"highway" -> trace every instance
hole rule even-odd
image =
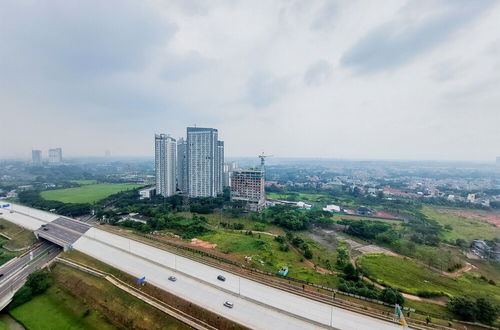
[[[0,267],[0,274],[4,274],[0,279],[0,310],[7,305],[15,293],[24,283],[29,274],[41,268],[45,264],[58,255],[63,250],[58,246],[48,242],[43,242],[32,250],[33,260],[29,253],[19,258],[14,259]]]
[[[73,245],[75,249],[139,278],[145,276],[146,281],[162,289],[201,306],[206,309],[233,320],[250,328],[265,329],[285,328],[290,329],[309,329],[333,327],[339,329],[399,329],[399,325],[352,312],[255,282],[142,243],[94,228],[87,230]],[[15,205],[14,209],[24,214],[4,213],[4,217],[20,225],[39,226],[46,221],[52,221],[60,217],[43,211]],[[230,309],[222,305],[227,300],[234,302],[234,308]],[[167,280],[172,274],[178,279],[175,283]],[[216,279],[221,274],[227,279],[223,282]]]

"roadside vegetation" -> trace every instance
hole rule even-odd
[[[19,300],[26,295],[20,292],[9,306],[9,313],[27,329],[38,329],[42,330],[57,329],[112,329],[129,328],[152,329],[189,329],[184,324],[130,295],[106,281],[61,264],[56,264],[49,273],[45,271],[41,271],[31,274],[25,286],[37,294],[33,294],[29,300]]]
[[[11,259],[21,254],[25,249],[30,247],[36,240],[35,236],[32,232],[3,219],[0,219],[0,233],[3,235],[0,235],[0,265],[2,265]]]
[[[370,254],[359,257],[358,262],[364,274],[372,280],[380,284],[390,286],[411,294],[417,295],[423,297],[437,297],[441,296],[450,297],[458,297],[465,296],[473,298],[485,298],[500,306],[500,286],[493,280],[489,279],[474,272],[469,272],[455,277],[445,276],[441,275],[425,266],[417,263],[409,259],[380,254],[368,255]]]

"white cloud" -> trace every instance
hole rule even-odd
[[[46,148],[62,145],[67,155],[101,155],[106,148],[116,155],[152,155],[152,136],[156,131],[184,135],[186,125],[215,126],[226,141],[227,156],[252,156],[264,151],[280,156],[317,156],[321,157],[489,160],[500,153],[500,96],[497,92],[500,86],[500,40],[496,35],[500,6],[487,2],[451,1],[407,2],[387,0],[380,2],[283,1],[267,2],[199,1],[145,2],[119,1],[115,3],[64,1],[17,2],[13,0],[0,3],[0,112],[11,124],[0,129],[0,157],[29,156],[31,147]]]

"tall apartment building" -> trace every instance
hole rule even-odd
[[[49,164],[57,164],[62,163],[62,148],[52,148],[54,149],[49,149]]]
[[[42,160],[42,151],[40,150],[32,150],[32,162],[35,164],[41,164]]]
[[[156,193],[165,197],[175,194],[176,190],[176,169],[177,165],[176,160],[176,140],[173,138],[165,134],[155,134],[155,163],[156,185]]]
[[[217,141],[217,145],[216,166],[216,192],[217,194],[221,194],[223,193],[224,183],[224,142],[222,141]]]
[[[176,180],[177,184],[177,188],[184,193],[187,193],[188,189],[187,161],[187,142],[183,138],[179,138],[177,142],[177,178]]]
[[[224,146],[222,141],[218,141],[218,130],[213,128],[187,127],[187,181],[188,187],[187,192],[190,197],[216,197],[218,193],[222,193],[222,184],[224,156]]]
[[[242,169],[232,170],[231,181],[231,200],[236,201],[241,201],[245,202],[245,208],[254,211],[261,212],[265,207],[265,192],[264,171],[262,170],[247,169],[247,170]]]

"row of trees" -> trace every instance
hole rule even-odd
[[[500,312],[498,307],[488,300],[484,298],[479,298],[475,300],[475,301],[465,297],[451,298],[447,304],[448,309],[463,320],[473,322],[478,321],[485,324],[492,324],[498,317]]]
[[[32,207],[44,210],[54,210],[56,213],[67,216],[74,217],[90,213],[91,209],[91,205],[87,203],[65,203],[57,201],[47,200],[43,199],[40,195],[39,191],[33,190],[27,190],[19,193],[18,197],[21,203]]]

